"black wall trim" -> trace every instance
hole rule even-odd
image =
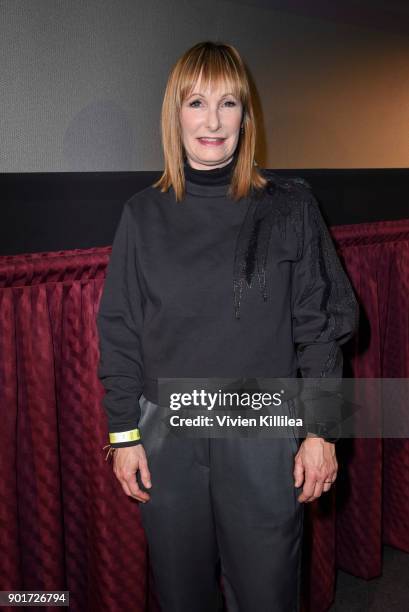
[[[123,205],[133,194],[151,184],[160,176],[160,172],[96,172],[92,173],[4,173],[0,175],[1,210],[0,229],[0,255],[106,246],[111,244]],[[409,218],[409,169],[357,169],[345,170],[322,169],[316,170],[274,170],[282,176],[301,176],[309,182],[319,202],[328,225],[350,224],[386,220]]]

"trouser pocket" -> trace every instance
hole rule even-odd
[[[292,448],[294,453],[298,452],[299,446],[299,439],[298,435],[297,426],[289,424],[287,429],[290,442]],[[297,418],[297,411],[295,403],[295,399],[290,399],[285,402],[285,406],[287,411],[287,415],[290,419],[294,419],[295,422]]]
[[[160,448],[163,444],[168,432],[165,422],[165,416],[164,409],[149,400],[142,394],[139,399],[140,411],[140,418],[138,423],[138,427],[140,432],[142,445],[148,458]]]

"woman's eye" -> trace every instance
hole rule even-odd
[[[197,108],[197,104],[201,104],[201,100],[197,99],[198,100],[194,100],[191,102],[189,104],[190,107]],[[223,103],[229,106],[229,107],[233,107],[236,106],[236,102],[232,100],[228,100]]]

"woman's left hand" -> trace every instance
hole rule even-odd
[[[303,489],[301,494],[298,498],[298,502],[310,502],[320,497],[323,492],[327,492],[336,478],[338,466],[334,443],[327,442],[322,438],[308,436],[302,443],[294,459],[294,469],[293,473],[295,481],[294,485],[299,488],[303,483]]]

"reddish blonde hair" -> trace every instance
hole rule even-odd
[[[184,100],[188,97],[199,78],[204,86],[208,86],[210,82],[217,84],[222,83],[241,101],[243,109],[242,123],[244,132],[240,134],[235,166],[228,194],[234,201],[247,196],[252,188],[259,189],[263,188],[267,182],[260,172],[255,161],[256,128],[250,84],[247,75],[245,66],[237,50],[231,45],[206,41],[196,44],[182,55],[171,70],[166,87],[161,112],[161,134],[165,165],[161,178],[152,185],[164,192],[173,187],[177,201],[181,201],[185,193],[183,146],[180,119],[180,110]]]

